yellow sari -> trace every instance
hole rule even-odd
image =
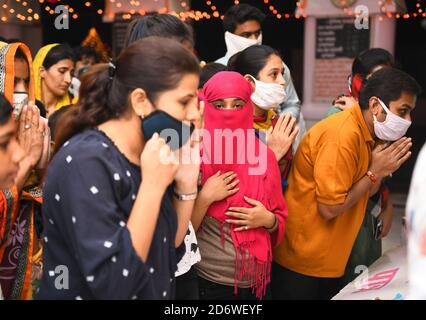
[[[42,93],[42,81],[40,72],[40,68],[43,66],[43,62],[50,51],[51,50],[60,44],[56,43],[54,44],[50,44],[45,46],[40,49],[35,57],[33,65],[34,69],[35,79],[35,98],[45,104]],[[71,104],[71,99],[68,93],[59,99],[54,109],[57,110],[63,107]],[[46,108],[47,110],[47,105]]]

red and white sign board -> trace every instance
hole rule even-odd
[[[408,279],[407,250],[405,246],[400,246],[387,252],[358,277],[339,292],[332,300],[403,300],[407,298],[409,292]]]
[[[347,77],[351,74],[352,62],[356,55],[365,49],[377,47],[384,48],[393,54],[395,42],[395,19],[383,18],[383,14],[377,0],[363,0],[349,1],[353,5],[348,7],[346,12],[337,5],[337,0],[325,0],[321,1],[305,0],[302,7],[297,10],[297,14],[306,14],[304,42],[304,72],[303,99],[302,111],[306,120],[315,121],[322,119],[334,99],[339,95],[348,93]],[[356,17],[347,15],[348,10],[354,12],[358,5],[368,9],[369,16],[367,29],[359,28],[359,25],[355,23]],[[398,8],[395,1],[383,0],[387,12],[395,12]],[[396,3],[403,3],[401,0]]]

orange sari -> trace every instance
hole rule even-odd
[[[31,299],[33,290],[40,275],[41,263],[41,249],[39,232],[41,228],[41,208],[42,196],[40,184],[34,174],[26,183],[23,191],[19,193],[16,187],[6,190],[0,190],[0,283],[4,299]],[[7,44],[0,41],[0,92],[4,94],[9,101],[13,104],[14,80],[14,63],[16,51],[20,49],[27,58],[30,73],[29,94],[29,101],[35,101],[35,84],[30,51],[26,45],[22,43]]]

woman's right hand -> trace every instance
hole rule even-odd
[[[240,181],[238,179],[234,180],[238,175],[232,171],[221,174],[219,170],[217,173],[208,178],[203,187],[200,193],[200,197],[201,197],[210,204],[217,201],[220,201],[238,192],[239,188],[236,187]]]
[[[29,168],[33,169],[40,160],[42,155],[44,138],[44,133],[46,130],[46,124],[42,121],[38,107],[33,103],[30,102],[27,106],[25,106],[20,116],[19,122],[18,137],[18,141],[26,156],[23,161],[27,163]]]
[[[144,181],[155,187],[161,188],[161,190],[165,190],[173,181],[179,165],[178,161],[173,153],[165,141],[165,140],[159,137],[158,133],[155,133],[146,143],[141,156],[141,168],[143,181]]]

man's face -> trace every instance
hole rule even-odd
[[[411,114],[412,110],[415,108],[416,102],[417,97],[411,93],[403,92],[402,93],[399,99],[395,101],[391,101],[388,106],[389,110],[396,115],[408,121],[412,121]],[[376,116],[378,121],[381,122],[385,121],[386,117],[386,112],[379,103],[377,99],[375,99],[376,101],[369,102],[373,105],[372,109],[372,113]]]
[[[14,71],[15,75],[14,82],[14,91],[17,92],[28,92],[29,90],[29,70],[27,61],[21,58],[16,58],[14,61]]]
[[[257,39],[261,33],[261,26],[259,22],[255,20],[249,20],[241,24],[237,24],[234,34],[248,39],[257,40]]]

